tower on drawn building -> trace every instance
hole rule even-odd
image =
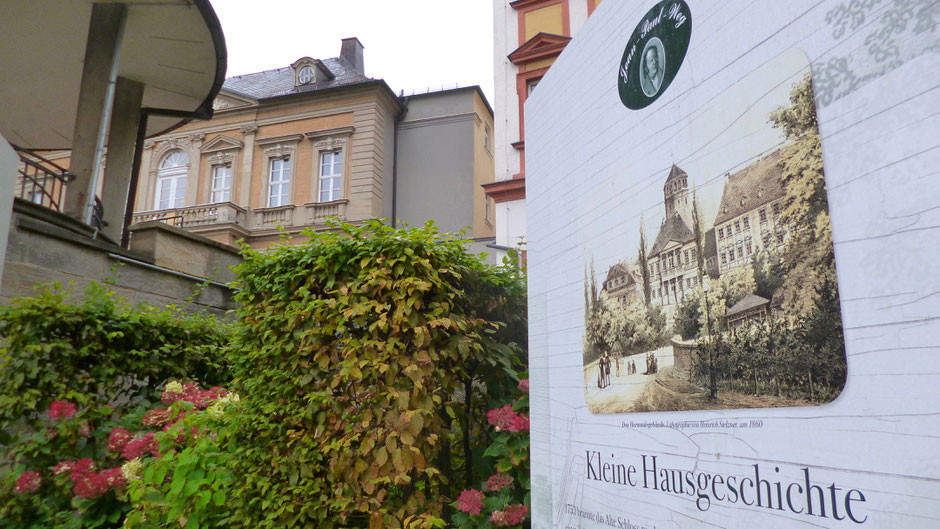
[[[667,314],[673,314],[669,308],[678,304],[686,294],[691,292],[702,283],[698,273],[697,258],[697,248],[693,231],[693,198],[690,190],[688,174],[676,165],[672,165],[666,178],[663,189],[664,197],[665,217],[652,246],[647,253],[647,258],[651,281],[651,301],[667,306]],[[714,249],[714,244],[708,245],[708,236],[714,237],[713,231],[709,230],[706,234],[705,249]],[[707,230],[708,226],[703,226],[703,230]]]

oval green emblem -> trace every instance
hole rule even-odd
[[[675,77],[687,53],[691,35],[691,13],[689,7],[684,0],[663,0],[649,10],[637,26],[628,42],[618,68],[618,88],[621,101],[628,109],[642,109],[654,102],[668,87]]]

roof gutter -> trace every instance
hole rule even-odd
[[[213,84],[203,102],[194,111],[184,111],[172,109],[150,108],[142,108],[138,128],[127,197],[121,239],[121,247],[129,248],[129,227],[132,221],[137,191],[143,148],[149,115],[154,115],[184,118],[180,122],[153,136],[159,136],[170,132],[184,125],[193,119],[208,120],[213,117],[213,104],[224,83],[227,69],[227,50],[221,24],[214,10],[208,0],[194,0],[193,4],[198,10],[210,32],[216,55],[216,69]]]

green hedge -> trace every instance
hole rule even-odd
[[[230,521],[237,526],[264,528],[301,527],[414,527],[440,524],[445,503],[450,503],[451,478],[440,471],[449,464],[454,437],[453,419],[462,419],[450,401],[465,384],[469,368],[484,364],[492,377],[510,378],[503,370],[511,368],[521,352],[514,345],[502,343],[507,334],[525,328],[524,284],[516,268],[484,266],[478,256],[469,255],[460,241],[440,238],[433,227],[394,230],[374,220],[363,227],[343,226],[331,233],[309,233],[312,241],[299,246],[286,246],[264,252],[248,251],[237,280],[241,331],[235,359],[236,389],[244,398],[228,444],[237,478],[230,495],[237,507]]]
[[[84,300],[75,303],[59,286],[48,288],[35,297],[17,299],[9,306],[0,306],[0,519],[4,528],[26,528],[119,527],[130,506],[120,490],[79,498],[67,474],[52,472],[56,465],[85,458],[91,459],[98,470],[118,466],[124,462],[119,454],[107,450],[109,432],[118,427],[139,431],[142,414],[159,402],[161,387],[170,379],[194,380],[209,387],[227,382],[231,377],[224,349],[231,339],[232,329],[214,318],[121,303],[103,286],[93,282],[86,290]],[[37,473],[42,484],[28,493],[15,490],[24,473]],[[68,409],[65,414],[50,410],[50,404],[58,401],[56,410]]]

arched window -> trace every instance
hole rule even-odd
[[[157,174],[157,183],[155,209],[165,209],[183,207],[189,158],[182,150],[177,149],[171,151],[165,155],[159,166]]]

